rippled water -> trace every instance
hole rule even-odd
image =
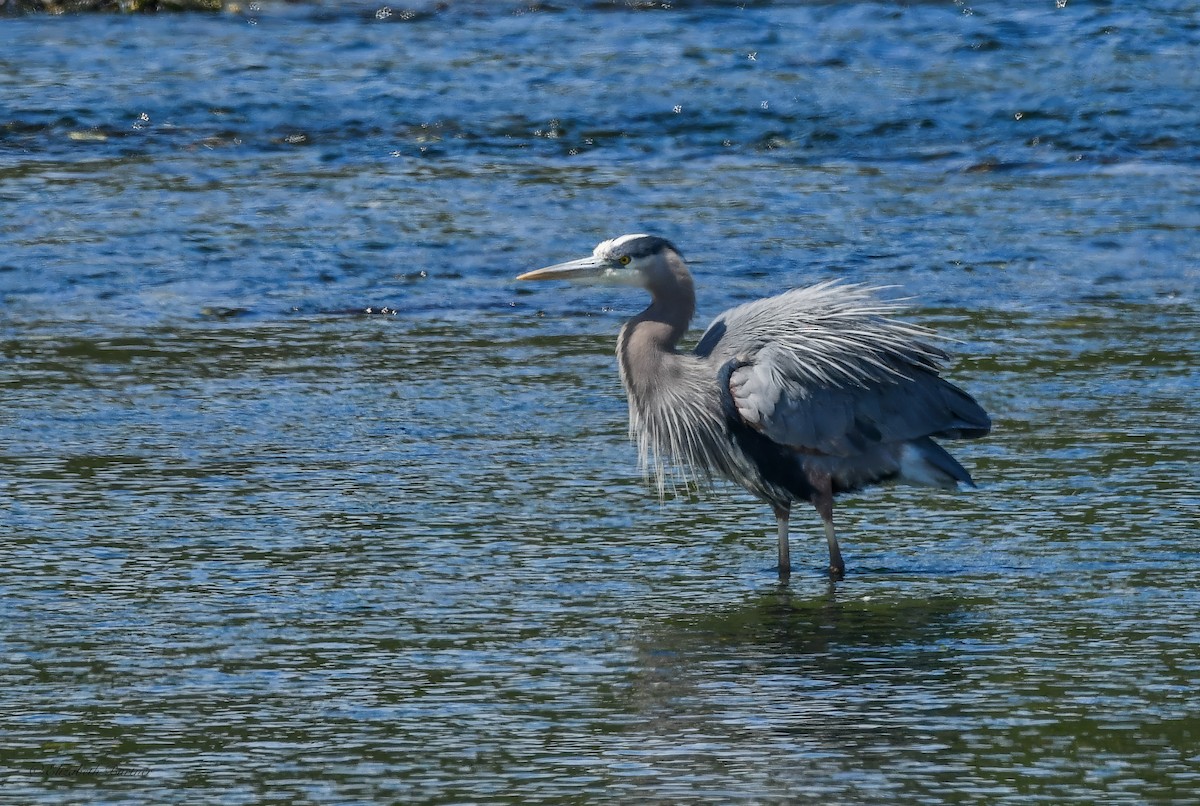
[[[606,3],[554,11],[490,3],[408,11],[361,6],[270,6],[223,17],[29,18],[0,20],[0,531],[0,768],[5,802],[511,802],[614,801],[1187,803],[1200,791],[1200,534],[1196,486],[1200,230],[1200,6],[1164,0],[1130,9],[1072,2],[1008,11],[958,4],[701,4],[638,11]],[[969,494],[877,489],[840,504],[849,574],[830,584],[817,517],[796,513],[791,583],[777,581],[769,510],[733,488],[657,498],[636,471],[612,354],[616,328],[642,301],[630,291],[517,287],[516,272],[582,254],[603,237],[646,229],[672,237],[695,263],[703,324],[728,304],[832,276],[897,285],[917,319],[961,340],[952,374],[995,414],[994,436],[953,448],[981,485]]]

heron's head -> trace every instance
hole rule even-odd
[[[577,282],[606,283],[641,286],[651,290],[680,283],[685,278],[691,282],[679,251],[666,239],[646,234],[632,234],[600,242],[590,256],[546,267],[519,275],[516,280],[538,280],[559,279]]]

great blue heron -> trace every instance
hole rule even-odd
[[[642,466],[655,468],[661,491],[668,462],[703,480],[724,475],[772,506],[777,519],[779,575],[790,575],[788,523],[792,501],[810,501],[822,518],[829,549],[830,573],[840,579],[845,568],[833,524],[833,495],[888,480],[946,488],[974,484],[968,472],[932,438],[978,438],[990,433],[990,417],[969,394],[938,376],[945,353],[925,342],[933,332],[889,317],[902,306],[875,297],[876,288],[829,281],[734,307],[716,318],[690,354],[676,350],[696,310],[693,279],[678,249],[661,237],[635,233],[599,243],[591,256],[521,274],[517,280],[568,280],[630,284],[644,287],[653,298],[649,307],[622,326],[617,342],[620,376],[628,398],[631,436],[637,440]]]

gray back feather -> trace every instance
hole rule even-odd
[[[875,296],[878,289],[832,281],[739,306],[721,315],[701,340],[697,354],[717,368],[732,360],[738,365],[730,376],[730,392],[739,417],[775,442],[801,450],[850,457],[872,444],[903,441],[926,436],[982,436],[991,427],[988,417],[970,396],[937,376],[946,354],[926,341],[935,335],[927,329],[889,318],[903,307]]]

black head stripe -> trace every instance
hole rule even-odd
[[[626,242],[621,245],[621,252],[635,259],[647,257],[667,249],[674,251],[682,256],[678,249],[670,242],[660,237],[647,235]]]

